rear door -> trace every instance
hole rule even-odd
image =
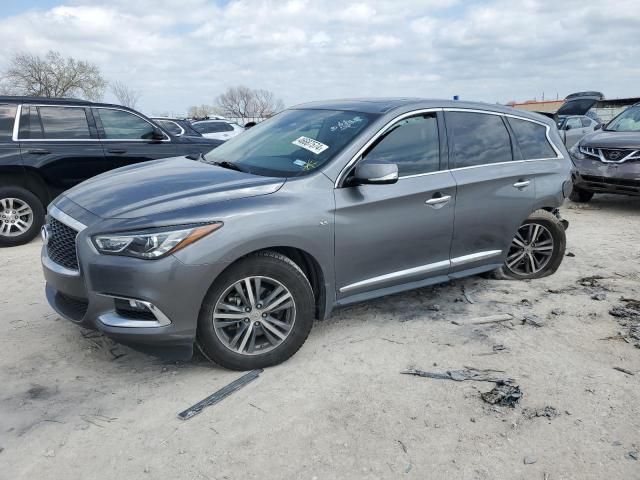
[[[13,136],[16,116],[17,112],[17,104],[0,104],[0,165],[4,171],[21,171],[22,167],[22,163],[20,150],[18,142],[13,140]]]
[[[141,116],[126,110],[110,107],[93,107],[92,109],[95,117],[107,164],[108,170],[146,161],[176,156],[176,146],[169,136],[165,134],[162,140],[153,139],[154,132],[157,127]]]
[[[22,157],[25,167],[37,169],[46,182],[52,198],[83,181],[107,170],[104,156],[90,108],[85,106],[31,105],[22,105],[18,135]]]
[[[444,138],[444,131],[438,128],[437,113],[420,114],[398,121],[363,154],[363,159],[379,159],[398,164],[400,178],[396,184],[377,185],[343,186],[335,189],[335,270],[339,298],[378,289],[420,280],[433,276],[446,276],[449,268],[449,252],[451,241],[455,200],[455,183],[451,173],[440,164],[441,150],[440,138]]]
[[[457,185],[454,228],[451,252],[451,274],[495,263],[502,263],[517,229],[532,211],[535,197],[534,172],[525,162],[513,160],[522,158],[512,143],[510,133],[502,115],[486,112],[449,109],[445,114],[449,144],[451,172]]]

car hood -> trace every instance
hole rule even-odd
[[[102,218],[137,218],[199,205],[270,194],[276,192],[285,182],[285,178],[264,177],[222,168],[201,162],[179,157],[138,164],[114,170],[88,180],[66,192],[65,196],[88,211]]]
[[[612,131],[600,130],[587,135],[580,141],[580,145],[584,146],[600,148],[639,149],[640,149],[640,132],[618,132]]]

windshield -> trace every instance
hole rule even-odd
[[[640,131],[640,105],[629,107],[617,117],[612,120],[606,127],[606,130],[610,131],[627,132],[636,132]]]
[[[371,123],[378,116],[357,112],[326,110],[294,110],[284,111],[237,136],[213,150],[205,156],[205,162],[231,162],[243,170],[258,175],[291,177],[304,175],[316,170],[331,160]]]

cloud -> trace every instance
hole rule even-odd
[[[315,99],[360,96],[396,96],[449,97],[458,93],[462,98],[495,102],[540,97],[543,91],[547,97],[564,96],[572,91],[598,89],[610,97],[635,95],[639,70],[640,42],[634,41],[640,28],[640,2],[629,0],[608,1],[607,8],[581,0],[525,0],[518,2],[503,0],[403,0],[389,1],[309,0],[236,0],[216,2],[205,0],[111,0],[69,0],[54,8],[28,11],[0,19],[0,69],[7,63],[12,52],[23,50],[41,54],[50,49],[97,63],[108,79],[119,80],[142,92],[140,107],[147,113],[184,113],[193,104],[209,103],[228,86],[240,84],[272,90],[289,105]]]

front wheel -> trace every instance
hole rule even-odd
[[[564,226],[556,216],[546,210],[539,210],[530,215],[528,219],[521,225],[512,241],[504,264],[497,273],[499,277],[515,279],[531,279],[544,277],[553,274],[559,267],[563,259],[566,247],[566,236]]]
[[[0,247],[5,247],[21,245],[27,243],[37,236],[44,221],[45,213],[44,208],[40,200],[32,192],[20,187],[0,187]]]
[[[264,251],[243,258],[229,268],[214,282],[205,299],[198,319],[197,346],[208,359],[224,367],[235,370],[249,370],[278,364],[288,359],[304,344],[313,324],[315,306],[313,292],[308,280],[300,268],[287,257],[272,251]]]

